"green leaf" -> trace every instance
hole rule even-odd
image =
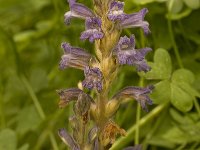
[[[13,130],[9,129],[5,129],[1,131],[0,134],[0,149],[3,150],[16,150],[17,146],[17,138],[16,134]]]
[[[133,2],[137,4],[144,5],[149,3],[158,2],[164,2],[168,0],[133,0]]]
[[[195,98],[196,97],[200,97],[200,95],[198,91],[192,86],[187,83],[183,82],[179,82],[181,83],[176,83],[180,88],[190,95]]]
[[[151,137],[153,138],[148,139],[147,143],[153,145],[164,147],[168,148],[169,149],[174,149],[175,145],[175,144],[171,142],[166,140],[163,138],[159,136],[160,137],[153,136],[155,137]]]
[[[32,88],[33,88],[35,92],[37,92],[42,89],[47,87],[48,85],[47,75],[45,71],[46,70],[44,70],[40,68],[35,68],[37,69],[33,69],[31,73],[30,82],[32,86]]]
[[[38,127],[41,122],[40,116],[38,114],[34,106],[32,105],[27,107],[26,107],[22,109],[18,115],[18,118],[17,129],[16,129],[19,134],[24,134],[30,130],[34,130]]]
[[[172,81],[180,83],[178,82],[185,82],[191,84],[193,83],[195,79],[194,75],[190,70],[184,69],[179,69],[174,72],[172,77]]]
[[[168,0],[167,7],[168,7],[168,11],[173,14],[179,13],[182,9],[183,7],[183,1],[181,0]]]
[[[28,150],[29,146],[29,144],[25,143],[27,144],[25,144],[18,149],[19,150]]]
[[[191,95],[184,91],[179,87],[175,84],[171,83],[171,103],[179,110],[183,112],[187,112],[187,111],[191,110],[191,109],[193,106],[193,97]]]
[[[200,1],[198,0],[183,0],[188,7],[192,9],[198,9],[200,6]]]
[[[188,8],[186,9],[180,13],[176,14],[172,13],[168,13],[166,16],[168,19],[173,20],[179,20],[187,16],[189,16],[192,11],[192,9]]]
[[[187,142],[188,136],[187,138],[187,134],[185,134],[182,130],[177,127],[174,127],[172,128],[166,132],[163,136],[164,140],[166,140],[170,142],[176,143],[177,144],[181,144]]]
[[[184,69],[179,69],[175,71],[172,76],[172,82],[178,86],[184,91],[193,97],[193,98],[197,96],[198,97],[200,97],[200,95],[198,91],[191,86],[194,83],[195,79],[194,75],[190,70]]]
[[[143,1],[139,0],[133,0],[134,3],[142,5],[149,3],[155,2],[155,0],[141,0]]]
[[[171,96],[169,95],[171,94],[170,91],[171,91],[170,86],[170,82],[168,80],[165,80],[161,81],[159,83],[155,84],[155,89],[154,89],[152,94],[150,96],[153,101],[153,103],[158,104],[162,104],[162,103],[170,101]]]
[[[154,55],[154,63],[150,63],[148,64],[152,67],[151,71],[150,71],[145,74],[143,74],[145,78],[150,79],[169,79],[171,75],[172,66],[171,65],[171,59],[169,53],[164,49],[161,48],[157,49]]]

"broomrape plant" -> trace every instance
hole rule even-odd
[[[89,40],[90,42],[95,44],[95,56],[89,53],[85,50],[81,48],[73,46],[65,42],[60,45],[64,51],[64,52],[59,65],[60,69],[65,69],[69,67],[80,69],[84,71],[85,78],[82,82],[82,86],[78,88],[62,89],[57,91],[60,97],[59,106],[62,108],[68,105],[69,102],[74,101],[74,108],[73,106],[74,116],[69,118],[72,128],[72,136],[64,129],[60,129],[58,133],[64,143],[74,150],[102,150],[110,148],[115,140],[117,134],[124,135],[126,134],[125,130],[119,127],[112,119],[113,116],[116,112],[123,101],[128,98],[133,98],[140,104],[143,110],[148,111],[147,104],[152,106],[152,101],[148,96],[152,91],[154,87],[150,85],[146,87],[129,86],[124,88],[111,97],[109,95],[110,88],[118,73],[120,67],[124,65],[129,65],[135,67],[138,72],[147,72],[151,69],[148,65],[145,59],[146,54],[152,50],[147,47],[139,49],[135,49],[135,36],[131,35],[130,37],[124,36],[120,37],[121,31],[126,28],[135,28],[137,27],[142,28],[145,34],[150,34],[149,23],[143,19],[148,11],[145,7],[137,13],[127,14],[124,11],[124,2],[113,0],[94,0],[94,11],[79,3],[74,0],[68,0],[70,8],[70,10],[64,14],[66,24],[69,25],[72,18],[80,18],[85,20],[85,31],[81,32],[80,39],[83,40]],[[92,97],[88,94],[84,92],[84,88],[95,92],[94,96]],[[140,145],[136,147],[128,148],[125,149],[133,149],[135,148],[140,149]],[[91,121],[95,122],[92,127],[89,123]]]

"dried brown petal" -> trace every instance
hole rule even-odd
[[[65,89],[57,90],[58,95],[59,93],[60,98],[59,107],[62,108],[63,108],[68,105],[69,102],[73,101],[77,101],[80,94],[80,93],[84,93],[83,91],[77,88],[72,88],[68,89]],[[93,99],[87,94],[84,95],[84,96],[91,101],[93,101]]]
[[[78,95],[78,99],[76,103],[75,102],[75,106],[74,109],[75,113],[79,114],[81,116],[85,116],[88,112],[90,108],[91,100],[91,98],[86,94],[82,92]]]
[[[104,146],[105,146],[110,143],[112,143],[110,144],[114,143],[115,140],[117,135],[119,134],[123,136],[125,136],[126,132],[124,129],[120,128],[117,124],[110,120],[104,127],[104,128],[101,134],[101,139],[103,142]]]

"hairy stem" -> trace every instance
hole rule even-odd
[[[120,35],[119,31],[115,30],[112,25],[112,24],[107,18],[108,1],[103,1],[100,6],[96,6],[96,8],[95,12],[101,16],[102,24],[102,29],[104,33],[104,38],[100,39],[102,40],[95,41],[95,46],[96,50],[95,53],[99,60],[99,65],[101,69],[101,71],[103,75],[103,88],[101,92],[99,94],[97,91],[97,112],[98,114],[96,123],[99,129],[99,133],[98,135],[104,134],[103,131],[106,123],[108,122],[109,118],[106,117],[105,113],[106,109],[105,107],[108,101],[109,97],[109,91],[110,87],[116,76],[117,72],[117,66],[112,56],[112,50],[116,43]],[[99,149],[104,149],[103,143],[104,142],[100,140],[100,144]],[[101,137],[98,138],[101,139]]]

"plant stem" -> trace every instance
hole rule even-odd
[[[164,104],[162,104],[153,109],[152,111],[142,118],[140,120],[138,123],[139,124],[136,124],[130,128],[127,132],[127,133],[126,137],[121,137],[114,143],[110,149],[110,150],[114,150],[121,149],[128,143],[132,140],[132,136],[133,134],[136,130],[137,126],[141,127],[142,126],[159,114],[160,114],[161,110],[162,112],[166,105],[166,103]]]
[[[5,128],[6,126],[6,122],[4,112],[4,106],[3,95],[4,94],[0,93],[0,111],[1,125],[1,129]]]
[[[198,114],[200,118],[200,107],[196,99],[194,99],[194,105],[198,113]]]
[[[20,77],[29,94],[30,94],[30,96],[32,99],[38,113],[42,120],[45,120],[46,116],[40,104],[38,99],[37,98],[37,97],[34,92],[31,86],[28,81],[24,75],[20,75],[22,76]]]
[[[140,128],[139,124],[141,113],[141,107],[139,103],[137,105],[136,121],[136,125],[135,138],[135,145],[138,145],[139,143],[139,128]]]
[[[139,124],[141,113],[141,107],[139,103],[137,103],[137,107],[136,118],[136,124],[135,139],[135,145],[138,145],[139,143],[139,128],[140,130]],[[140,79],[139,86],[143,87],[144,85],[144,79],[142,76]]]
[[[178,48],[176,44],[176,43],[173,32],[172,26],[172,22],[169,18],[168,20],[168,28],[171,40],[172,40],[172,43],[176,58],[178,62],[178,64],[180,68],[184,68],[182,63]]]
[[[146,136],[142,144],[143,150],[146,150],[148,146],[148,140],[151,139],[155,132],[158,131],[158,130],[160,126],[163,122],[168,114],[167,110],[166,112],[167,108],[166,107],[165,111],[162,112],[159,117],[156,121],[151,129],[151,130]],[[170,105],[166,106],[167,107]]]
[[[38,113],[42,120],[45,120],[46,118],[46,116],[40,104],[38,99],[31,86],[29,82],[24,75],[21,75],[20,78],[24,84],[24,86],[25,86],[27,90],[30,95],[31,99],[32,99]],[[51,133],[51,130],[49,134],[51,143],[54,149],[55,150],[59,150],[59,149],[54,136],[52,132]]]

